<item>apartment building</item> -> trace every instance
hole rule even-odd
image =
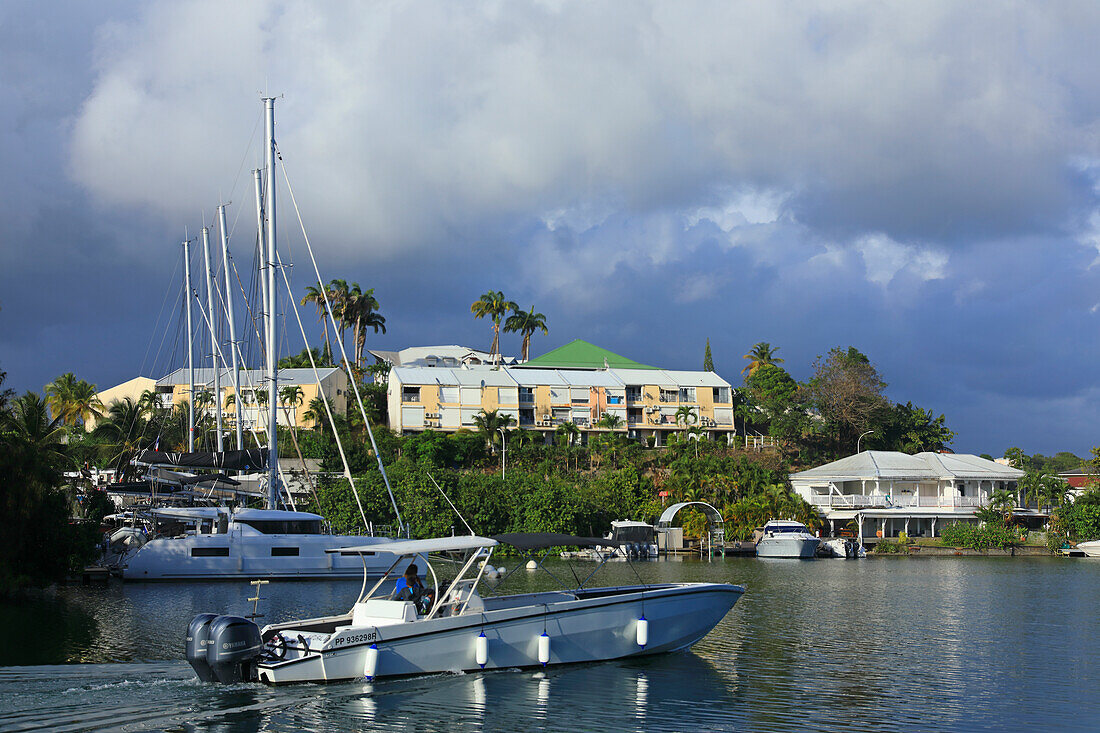
[[[713,372],[666,370],[643,365],[583,341],[576,341],[520,365],[495,367],[469,364],[462,367],[396,367],[390,372],[388,392],[390,427],[400,433],[432,429],[446,431],[475,428],[474,418],[479,412],[495,410],[512,417],[518,427],[540,432],[549,443],[559,425],[569,422],[581,429],[583,441],[592,433],[614,431],[661,446],[671,434],[697,427],[712,438],[730,438],[735,434],[731,385]],[[617,418],[615,427],[597,426],[604,414]]]

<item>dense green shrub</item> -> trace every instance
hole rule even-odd
[[[1002,521],[991,521],[980,524],[958,522],[948,525],[941,534],[941,539],[944,544],[949,546],[979,550],[995,548],[1004,549],[1022,544],[1023,539],[1018,528],[1007,525]]]

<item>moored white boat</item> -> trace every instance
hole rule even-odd
[[[251,680],[269,683],[350,680],[453,671],[514,668],[597,661],[685,649],[700,640],[718,624],[744,592],[743,586],[712,583],[682,583],[596,588],[579,587],[561,591],[483,597],[477,590],[481,574],[476,563],[480,551],[504,543],[527,550],[565,545],[592,546],[606,541],[556,535],[504,535],[495,539],[472,536],[396,542],[385,547],[399,561],[433,552],[462,552],[466,557],[454,581],[444,589],[433,583],[436,598],[426,610],[414,601],[375,596],[381,582],[358,600],[347,614],[271,625],[261,630],[245,619],[207,614],[195,618],[188,633],[188,658],[202,679],[225,682]]]
[[[803,559],[814,558],[820,539],[812,535],[804,524],[791,520],[770,520],[763,528],[763,536],[758,539],[756,547],[758,557]]]
[[[1100,557],[1100,539],[1077,543],[1076,548],[1082,551],[1088,557]]]

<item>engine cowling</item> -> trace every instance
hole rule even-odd
[[[219,616],[211,622],[207,647],[207,662],[218,682],[229,684],[255,679],[255,666],[263,647],[260,630],[256,624],[244,618],[232,616]]]
[[[207,648],[209,641],[210,624],[219,616],[216,614],[206,613],[197,615],[190,623],[187,632],[185,649],[187,661],[191,664],[200,680],[207,682],[217,681],[207,659]]]

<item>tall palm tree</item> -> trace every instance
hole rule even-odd
[[[775,355],[779,347],[773,347],[767,342],[759,342],[753,346],[752,350],[742,357],[751,362],[742,370],[742,375],[747,371],[749,377],[752,377],[759,368],[766,365],[779,364],[784,362],[784,359],[780,358]]]
[[[326,414],[325,406],[322,398],[318,396],[313,398],[310,402],[306,412],[302,414],[303,419],[307,420],[313,423],[313,428],[316,429],[320,427]]]
[[[490,351],[491,356],[495,357],[500,354],[499,339],[501,320],[509,311],[518,309],[517,304],[507,300],[502,291],[488,291],[471,305],[471,311],[477,319],[487,317],[491,319],[493,324],[492,328],[494,335]]]
[[[329,282],[328,291],[329,302],[332,309],[332,315],[336,323],[340,338],[343,341],[343,333],[348,327],[350,323],[346,316],[351,293],[347,281],[342,279],[334,279]]]
[[[495,452],[495,447],[500,439],[499,429],[508,429],[515,420],[511,415],[494,410],[486,411],[482,409],[474,418],[474,423],[485,438],[489,447]]]
[[[301,299],[300,304],[304,306],[308,304],[313,304],[317,307],[319,315],[319,320],[322,322],[327,353],[331,356],[331,346],[329,338],[328,325],[329,319],[327,318],[325,298],[326,293],[324,287],[320,281],[315,286],[311,285],[306,287],[306,295]]]
[[[564,440],[566,445],[572,445],[580,436],[580,430],[575,423],[567,421],[558,426],[555,431],[556,435],[560,440]]]
[[[378,311],[379,303],[375,297],[373,288],[361,292],[359,285],[354,283],[349,299],[349,309],[354,315],[354,322],[353,335],[355,339],[355,362],[357,366],[362,364],[366,338],[367,328],[373,328],[374,333],[386,333],[385,318]]]
[[[517,308],[504,322],[504,332],[518,332],[522,334],[523,338],[521,350],[523,362],[529,359],[529,349],[531,337],[535,331],[541,330],[544,335],[548,333],[544,313],[535,313],[533,305],[529,311],[522,311]]]
[[[46,400],[33,392],[28,392],[12,402],[10,412],[4,413],[2,427],[5,431],[9,430],[32,450],[41,465],[58,470],[68,463],[63,442],[63,420],[61,415],[51,416],[52,411]]]
[[[613,430],[622,426],[623,422],[621,417],[612,413],[605,412],[595,424],[596,427]]]
[[[44,388],[47,396],[45,402],[53,416],[60,419],[63,424],[74,427],[85,422],[89,417],[101,417],[103,406],[97,395],[95,386],[84,380],[77,380],[74,374],[70,372],[58,377]]]

